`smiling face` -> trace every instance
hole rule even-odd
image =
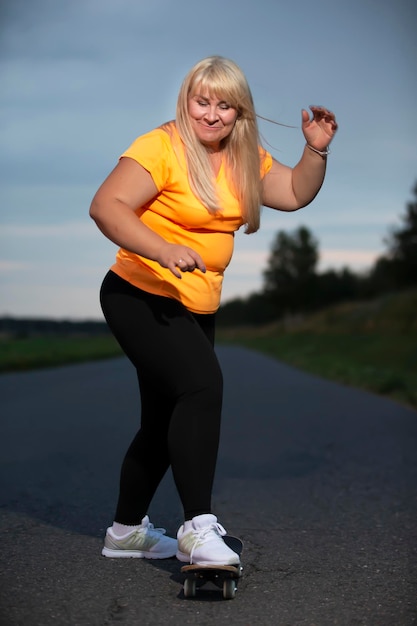
[[[197,92],[188,97],[188,110],[191,126],[198,140],[204,145],[212,151],[216,151],[220,150],[221,143],[233,130],[238,114],[237,110],[230,105],[227,101],[211,96],[207,91],[203,90],[202,94]]]

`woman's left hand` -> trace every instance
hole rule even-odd
[[[311,119],[308,111],[304,109],[302,111],[302,130],[307,143],[318,150],[325,150],[333,138],[336,132],[338,127],[334,113],[323,107],[313,105],[309,107],[313,115]]]

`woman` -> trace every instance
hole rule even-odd
[[[100,301],[110,329],[137,370],[141,399],[141,427],[130,446],[122,465],[119,497],[113,525],[107,530],[103,555],[113,557],[177,558],[182,561],[203,564],[238,564],[240,558],[222,541],[225,531],[211,510],[211,496],[218,447],[222,399],[222,376],[214,350],[215,313],[219,306],[223,274],[232,256],[234,232],[245,224],[247,234],[258,230],[261,204],[282,211],[294,211],[312,202],[324,180],[328,147],[338,127],[333,113],[321,107],[311,107],[312,119],[307,111],[302,110],[302,129],[307,143],[299,162],[293,169],[282,164],[261,148],[251,92],[242,71],[232,61],[219,57],[210,57],[199,62],[184,79],[178,98],[176,119],[138,138],[122,156],[118,164],[101,186],[91,203],[90,214],[103,234],[120,247],[115,262],[103,282]],[[174,541],[150,523],[147,512],[154,493],[170,465],[184,511],[184,521]]]

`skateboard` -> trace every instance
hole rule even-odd
[[[185,575],[183,586],[184,596],[187,598],[195,597],[198,589],[208,583],[212,583],[222,590],[223,599],[233,599],[236,593],[238,580],[243,574],[243,568],[241,564],[236,566],[230,565],[207,565],[189,564],[181,567],[181,572]],[[243,550],[243,544],[241,540],[236,537],[227,535],[222,538],[228,546],[235,552],[241,555]]]

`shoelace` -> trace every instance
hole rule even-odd
[[[215,533],[216,537],[220,537],[226,535],[227,533],[223,526],[218,523],[213,523],[199,530],[194,530],[195,536],[195,541],[192,548],[190,552],[190,564],[194,563],[193,562],[193,556],[195,548],[200,544],[200,540],[205,540],[210,534]]]
[[[149,522],[147,529],[153,532],[161,534],[166,534],[166,529],[164,528],[155,528],[153,524],[154,523]]]

